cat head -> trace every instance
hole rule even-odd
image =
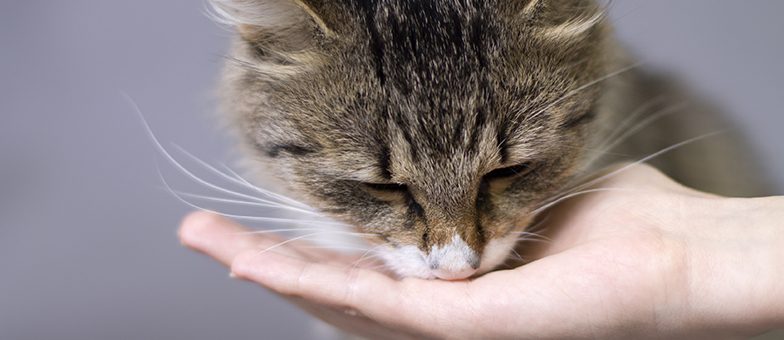
[[[315,0],[212,0],[220,19],[235,26],[238,33],[223,85],[228,113],[254,156],[301,198],[336,218],[356,226],[360,231],[374,234],[386,263],[401,276],[459,279],[492,269],[507,258],[520,230],[530,223],[532,211],[573,176],[589,137],[589,127],[596,115],[601,86],[587,86],[608,73],[607,34],[602,9],[592,1],[558,0],[498,0],[494,1],[414,0],[323,1]]]

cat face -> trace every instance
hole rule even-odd
[[[506,259],[521,230],[532,221],[531,213],[571,177],[580,162],[601,89],[587,84],[607,73],[603,27],[597,7],[591,1],[498,1],[396,0],[319,2],[313,1],[216,0],[216,9],[238,26],[239,34],[223,85],[229,114],[253,153],[296,194],[329,215],[356,226],[359,231],[372,234],[386,262],[398,275],[459,280],[492,269]]]

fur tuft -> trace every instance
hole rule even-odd
[[[238,27],[245,25],[274,29],[281,29],[295,25],[300,23],[307,18],[304,12],[297,4],[292,1],[284,0],[208,0],[208,12],[211,18],[217,23],[229,26]]]
[[[571,20],[559,25],[542,29],[540,33],[544,39],[561,42],[578,39],[599,25],[606,17],[606,12],[602,11],[588,17],[583,17]]]

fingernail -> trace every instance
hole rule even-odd
[[[232,279],[236,279],[237,277],[237,275],[235,273],[231,272],[230,271],[229,276]]]

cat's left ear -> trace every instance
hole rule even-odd
[[[335,1],[321,0],[210,0],[215,20],[221,23],[236,27],[245,40],[253,40],[261,36],[269,36],[292,35],[302,37],[307,34],[319,33],[326,37],[337,37],[342,22],[346,22],[342,16],[345,12]]]

